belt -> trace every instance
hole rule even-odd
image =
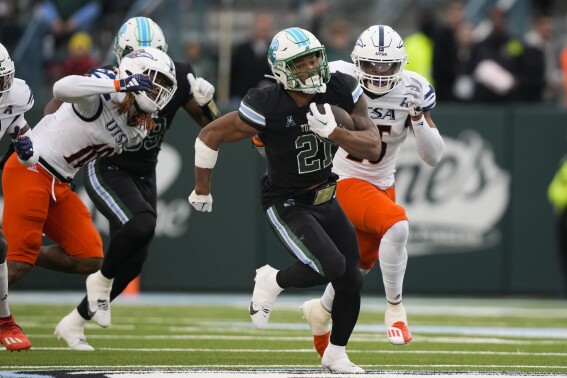
[[[304,193],[293,196],[291,200],[310,205],[319,205],[325,203],[329,201],[335,197],[336,186],[336,182],[332,182],[330,183],[326,183]]]
[[[48,163],[42,158],[40,156],[39,160],[39,164],[47,171],[58,180],[62,182],[68,183],[72,183],[72,178],[66,177],[63,176],[59,173]]]

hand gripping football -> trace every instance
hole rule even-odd
[[[344,128],[348,130],[354,130],[355,128],[354,123],[350,115],[342,108],[338,106],[334,105],[330,105],[330,107],[338,127]],[[320,113],[325,114],[325,109],[323,104],[317,104],[317,108]],[[326,138],[320,137],[324,141],[331,144],[335,144],[334,142]]]

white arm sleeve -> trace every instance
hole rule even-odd
[[[61,101],[74,103],[92,101],[98,101],[98,95],[117,92],[113,79],[109,79],[75,75],[70,75],[58,80],[53,87],[53,95]]]
[[[40,144],[38,138],[34,137],[32,129],[30,127],[30,129],[25,132],[27,133],[21,134],[28,137],[31,139],[33,146],[33,155],[27,161],[21,160],[17,154],[15,155],[18,157],[18,161],[25,166],[31,166],[36,164],[37,163],[40,156]]]
[[[437,128],[430,127],[423,116],[419,121],[411,121],[415,136],[418,154],[424,162],[431,166],[435,166],[440,161],[444,147],[444,142]]]

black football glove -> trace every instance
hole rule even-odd
[[[22,135],[18,135],[20,128],[16,126],[15,130],[16,138],[13,142],[14,149],[18,156],[22,161],[27,161],[32,157],[34,152],[33,148],[33,144],[31,140],[28,136]]]
[[[149,91],[153,89],[153,83],[149,76],[141,74],[134,74],[123,79],[119,80],[119,92],[130,92]]]

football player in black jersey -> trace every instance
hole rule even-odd
[[[136,148],[123,152],[120,156],[101,158],[89,163],[86,184],[87,193],[99,211],[109,220],[110,240],[102,265],[99,270],[87,277],[87,294],[76,308],[59,322],[55,330],[55,336],[66,341],[70,348],[77,350],[95,350],[87,343],[84,333],[84,325],[91,318],[102,327],[108,327],[111,321],[110,304],[141,272],[156,226],[157,208],[156,166],[161,144],[177,110],[183,107],[201,127],[220,116],[213,100],[214,87],[203,78],[195,78],[191,64],[175,61],[175,66],[178,88],[170,102],[157,115],[155,129]],[[125,22],[120,28],[115,40],[114,51],[118,62],[130,52],[148,46],[167,52],[167,45],[161,28],[152,20],[146,17],[134,17]],[[41,266],[63,264],[69,258],[59,246],[42,247],[37,264]],[[46,113],[60,105],[52,101],[46,108]]]
[[[330,343],[322,358],[323,367],[336,373],[355,373],[364,371],[349,360],[345,348],[358,318],[362,277],[359,268],[359,251],[354,229],[335,198],[336,176],[331,171],[333,154],[337,144],[358,158],[377,160],[381,151],[381,142],[378,130],[368,116],[367,105],[360,84],[355,78],[338,72],[330,74],[324,47],[311,32],[295,27],[280,31],[272,40],[268,54],[268,59],[276,84],[260,89],[250,89],[240,105],[238,112],[232,112],[214,121],[202,129],[195,143],[195,188],[188,200],[198,211],[212,211],[212,197],[210,193],[211,172],[216,162],[220,144],[249,138],[258,133],[265,146],[268,170],[262,181],[261,201],[270,225],[288,250],[296,257],[297,261],[288,267],[278,270],[266,265],[256,270],[255,285],[249,310],[254,325],[259,329],[267,327],[272,307],[279,293],[288,287],[306,288],[331,282],[336,291],[332,312],[332,329]],[[355,131],[338,127],[328,104],[337,105],[350,113],[355,125]],[[319,111],[316,104],[326,104],[324,115]]]

